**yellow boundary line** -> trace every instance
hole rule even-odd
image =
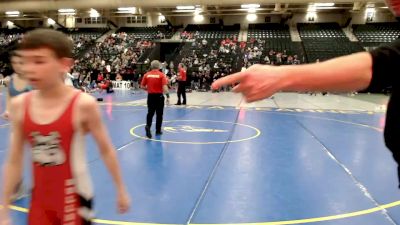
[[[220,224],[192,224],[195,225],[280,225],[301,224],[328,221],[354,217],[365,215],[400,206],[400,201],[397,201],[390,203],[376,207],[359,211],[348,213],[335,215],[331,216],[319,217],[303,219],[294,220],[278,221],[267,222],[251,223],[242,223]],[[107,220],[99,219],[94,219],[93,222],[98,224],[115,225],[175,225],[173,224],[149,223],[134,222],[120,221]],[[10,209],[20,212],[27,213],[28,209],[22,207],[14,206],[10,206]],[[2,208],[0,205],[0,209]]]

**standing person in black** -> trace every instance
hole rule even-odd
[[[178,101],[176,105],[182,105],[180,104],[186,105],[186,88],[187,72],[185,67],[181,62],[178,67],[178,78],[177,76],[178,84],[178,88],[177,93],[178,97]],[[183,99],[183,100],[182,104],[181,102],[181,95]]]
[[[267,98],[279,91],[296,91],[300,92],[313,91],[324,91],[333,92],[346,91],[367,90],[365,89],[380,91],[388,86],[392,86],[392,94],[388,103],[386,121],[384,135],[386,145],[393,155],[395,161],[400,165],[400,76],[398,76],[398,65],[400,62],[400,38],[390,44],[378,48],[370,52],[363,52],[341,57],[318,63],[303,65],[295,65],[277,67],[265,65],[255,65],[244,71],[219,79],[213,83],[213,89],[217,89],[224,85],[237,84],[233,91],[242,93],[247,101],[251,102]],[[400,166],[398,166],[398,176],[400,182]],[[395,0],[400,8],[400,0]]]
[[[169,103],[168,80],[165,74],[160,71],[161,67],[161,63],[157,60],[151,61],[150,71],[145,74],[142,79],[141,83],[141,87],[147,90],[148,94],[147,102],[148,108],[147,118],[145,130],[147,138],[152,138],[151,130],[150,129],[152,124],[152,120],[155,113],[157,117],[156,120],[156,135],[162,135],[162,122],[163,118],[164,102],[165,98],[163,93],[165,93],[167,97],[167,103]]]

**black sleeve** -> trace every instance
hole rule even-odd
[[[400,75],[399,71],[400,65],[400,39],[397,40],[387,45],[379,47],[376,49],[370,52],[372,56],[373,60],[373,68],[372,66],[373,73],[371,82],[368,90],[380,91],[384,88],[392,86],[397,86],[400,80]]]

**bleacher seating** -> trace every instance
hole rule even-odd
[[[277,52],[285,53],[292,56],[297,55],[302,60],[304,53],[302,46],[300,42],[294,42],[291,40],[289,28],[287,25],[264,23],[266,24],[249,24],[248,37],[247,35],[248,45],[251,45],[251,41],[260,40],[264,43],[264,49],[263,54],[260,62],[253,59],[252,62],[261,63],[264,58],[271,50]]]
[[[298,30],[303,43],[305,52],[307,56],[309,62],[315,62],[317,59],[321,61],[329,59],[340,56],[347,55],[352,53],[359,52],[364,50],[360,44],[356,42],[351,42],[346,36],[340,27],[337,23],[318,23],[314,24],[298,24]]]
[[[185,32],[188,32],[192,34],[193,39],[227,39],[225,38],[233,39],[235,36],[238,37],[240,28],[240,25],[226,26],[222,26],[215,24],[208,24],[198,25],[190,24],[186,27]]]
[[[73,39],[74,43],[74,49],[73,51],[74,55],[77,55],[84,51],[93,44],[96,43],[94,42],[109,30],[105,28],[82,28],[78,29],[75,29],[63,31],[66,33]]]
[[[144,40],[150,40],[167,38],[171,38],[173,34],[173,33],[170,29],[169,31],[167,26],[159,26],[155,27],[125,27],[121,28],[118,32],[126,32],[127,34],[131,34],[135,36],[135,38],[138,38]]]
[[[214,24],[196,25],[191,24],[187,26],[184,32],[185,35],[190,36],[193,42],[189,42],[184,45],[177,58],[179,60],[174,62],[176,64],[182,62],[182,58],[188,66],[188,73],[199,72],[200,64],[204,66],[209,64],[211,68],[211,73],[219,72],[223,72],[226,74],[231,69],[235,71],[240,67],[238,63],[240,59],[240,52],[237,39],[239,34],[240,27],[239,25],[227,26],[222,26]],[[225,65],[224,68],[214,68],[214,64]],[[228,52],[220,51],[222,45]],[[224,40],[229,42],[231,44],[222,44]],[[195,59],[199,60],[199,64],[194,64]],[[208,43],[205,45],[202,44],[204,40]],[[234,52],[233,49],[233,45],[236,45]]]
[[[240,24],[238,24],[227,26],[222,25],[218,24],[188,24],[185,29],[185,31],[191,32],[194,31],[225,31],[223,32],[232,31],[239,31],[240,29]]]
[[[290,35],[289,28],[286,26],[279,24],[249,24],[248,36],[248,40],[249,38],[264,39],[290,39]]]
[[[400,25],[397,23],[369,23],[371,24],[355,25],[352,26],[353,32],[358,39],[364,47],[371,47],[378,46],[383,43],[388,43],[393,41],[400,36]]]
[[[223,31],[225,32],[217,31],[200,31],[199,34],[198,38],[203,39],[219,39],[232,38],[236,35],[237,37],[239,33],[238,31]]]

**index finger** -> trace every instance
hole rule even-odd
[[[238,83],[243,80],[246,74],[244,73],[246,72],[240,72],[233,74],[219,79],[212,83],[212,89],[219,89],[221,86],[235,84],[233,83]]]

